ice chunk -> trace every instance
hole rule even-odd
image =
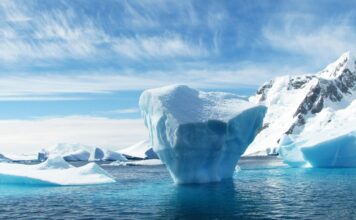
[[[11,160],[3,155],[1,153],[0,155],[0,162],[10,162]]]
[[[103,157],[101,160],[106,161],[127,161],[127,158],[123,155],[117,152],[109,150],[103,149],[104,156]]]
[[[303,147],[301,150],[306,161],[307,161],[314,167],[356,167],[356,131],[350,133],[333,138],[326,141],[321,142],[312,146]]]
[[[104,158],[104,154],[103,150],[97,147],[95,147],[92,151],[92,152],[89,159],[91,161],[99,161],[103,159]]]
[[[174,181],[179,184],[190,183],[200,183],[220,181],[222,179],[232,177],[237,162],[255,136],[262,123],[266,108],[262,106],[255,105],[239,98],[238,96],[232,94],[215,92],[203,92],[192,89],[186,86],[175,85],[156,89],[147,90],[141,95],[139,105],[145,121],[146,126],[148,127],[153,148],[168,169]]]
[[[63,155],[63,159],[67,161],[88,161],[89,157],[90,157],[90,153],[87,151],[79,149],[80,150],[77,150],[73,152],[68,153]]]
[[[129,147],[118,151],[120,153],[131,159],[158,159],[158,157],[156,153],[153,150],[149,140],[143,140]]]
[[[4,184],[45,185],[79,185],[96,184],[111,183],[115,182],[112,176],[95,163],[90,163],[81,167],[74,167],[69,164],[60,157],[51,157],[43,163],[36,165],[29,165],[9,163],[0,163],[0,184]]]

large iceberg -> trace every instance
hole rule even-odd
[[[251,142],[262,125],[262,121],[266,111],[265,107],[250,103],[233,94],[214,92],[204,92],[198,91],[183,85],[176,85],[144,91],[140,98],[139,105],[149,132],[153,148],[159,157],[167,167],[174,181],[179,184],[190,183],[202,183],[219,181],[223,179],[232,177],[236,164],[247,147]]]
[[[111,183],[115,182],[114,178],[99,166],[93,162],[81,167],[74,167],[68,163],[61,157],[50,157],[44,162],[37,165],[29,165],[10,163],[0,163],[0,184],[9,184],[32,185],[81,185],[96,184]]]

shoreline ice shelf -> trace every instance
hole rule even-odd
[[[140,98],[139,105],[146,125],[149,130],[150,138],[153,149],[166,166],[172,177],[175,183],[181,184],[190,183],[201,183],[221,181],[223,179],[232,177],[236,165],[240,157],[251,142],[262,125],[262,121],[266,111],[265,107],[248,102],[233,94],[216,92],[206,92],[198,91],[183,85],[174,85],[160,88],[147,90],[143,92]]]

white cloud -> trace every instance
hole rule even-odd
[[[184,40],[178,35],[171,35],[169,36],[139,37],[128,38],[126,37],[115,39],[113,46],[113,49],[118,53],[132,59],[137,59],[148,58],[155,59],[165,57],[200,57],[208,55],[208,50],[204,48],[201,44],[195,45],[197,44],[190,43]]]
[[[79,143],[87,145],[91,145],[102,146],[114,150],[120,149],[128,146],[148,137],[148,134],[142,119],[112,119],[95,117],[75,116],[66,117],[50,118],[27,120],[0,120],[0,131],[1,135],[0,142],[0,153],[27,153],[34,152],[46,147],[59,143]]]
[[[274,48],[284,50],[293,54],[299,54],[307,57],[315,62],[319,65],[324,65],[331,62],[344,52],[349,51],[356,51],[356,46],[354,43],[356,40],[356,31],[349,16],[345,16],[341,18],[335,19],[331,22],[325,22],[321,24],[315,24],[316,18],[310,15],[287,14],[273,19],[271,23],[263,29],[264,42],[270,45]],[[277,18],[278,20],[276,25]]]
[[[128,108],[124,109],[119,109],[105,112],[103,113],[110,114],[123,114],[138,113],[139,111],[139,109],[137,108]]]
[[[127,71],[121,74],[115,74],[106,72],[93,74],[91,73],[73,73],[65,75],[57,73],[45,74],[0,75],[0,101],[9,100],[38,100],[36,101],[82,99],[81,94],[106,93],[133,90],[140,90],[172,84],[184,84],[199,88],[236,88],[243,85],[258,85],[273,78],[278,75],[295,74],[305,73],[306,69],[294,67],[277,63],[273,64],[266,63],[258,64],[247,62],[241,64],[224,66],[214,65],[210,65],[206,63],[200,63],[191,67],[187,70],[179,68],[165,71],[154,71],[142,73],[134,71]],[[88,99],[88,96],[83,97]]]
[[[85,14],[79,14],[67,5],[65,10],[61,10],[41,11],[41,13],[33,13],[26,10],[26,4],[20,5],[10,1],[6,1],[0,4],[3,9],[3,13],[6,21],[0,30],[0,61],[13,63],[18,62],[33,62],[33,60],[44,60],[48,61],[52,60],[71,59],[96,59],[99,57],[116,56],[125,58],[136,59],[146,58],[157,59],[177,57],[198,57],[207,55],[208,51],[200,42],[190,42],[177,34],[173,33],[153,35],[147,36],[144,34],[138,36],[124,35],[118,36],[108,34],[103,28],[102,24],[93,18]],[[148,15],[144,17],[136,12],[130,4],[125,3],[126,13],[137,19],[139,23],[146,23],[150,20]],[[13,20],[21,20],[24,22],[18,23]]]

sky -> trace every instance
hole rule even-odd
[[[53,1],[31,0],[0,0],[0,153],[28,153],[60,143],[79,143],[115,149],[123,148],[148,137],[137,106],[140,93],[145,89],[172,84],[184,84],[203,90],[229,91],[247,96],[252,94],[264,82],[280,75],[309,73],[319,71],[346,51],[356,51],[356,1],[316,0],[222,0],[218,1],[202,0],[63,0]]]

